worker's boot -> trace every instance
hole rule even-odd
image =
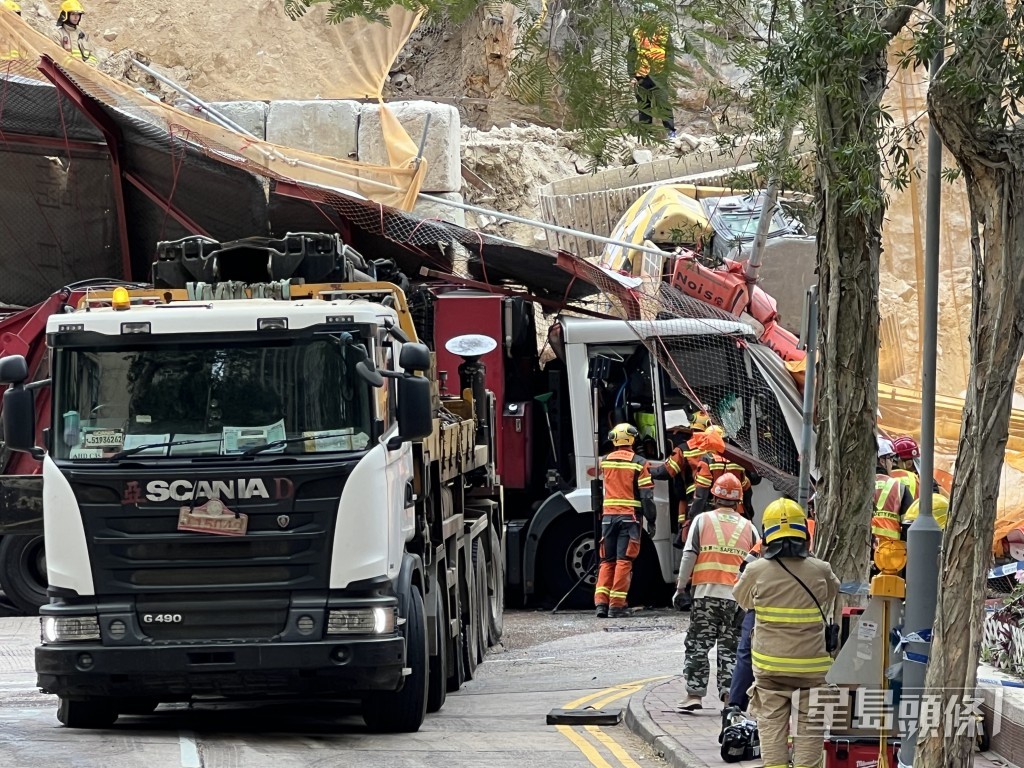
[[[608,617],[613,619],[630,617],[632,613],[628,607],[624,606],[614,606],[609,609],[608,613]]]
[[[596,617],[600,619],[608,618],[609,614],[609,608],[607,604],[596,605],[595,613]]]
[[[676,706],[679,711],[692,712],[702,709],[702,698],[694,694],[689,694],[686,698],[680,701]]]

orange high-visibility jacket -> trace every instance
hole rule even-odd
[[[641,507],[641,491],[653,488],[653,480],[650,475],[646,460],[627,448],[613,451],[601,463],[604,490],[603,515],[629,515],[636,519],[636,513]]]
[[[692,582],[694,586],[702,584],[720,584],[732,586],[737,582],[743,561],[755,545],[756,533],[752,524],[741,516],[725,509],[716,509],[701,515],[699,550],[692,574]]]
[[[634,31],[633,36],[636,48],[636,67],[635,76],[644,77],[652,73],[657,74],[664,70],[668,40],[668,30],[659,30],[649,35],[639,28]]]
[[[874,497],[874,511],[871,523],[871,534],[877,537],[899,539],[901,530],[901,505],[904,488],[899,479],[883,474],[876,474]]]

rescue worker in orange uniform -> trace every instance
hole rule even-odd
[[[833,661],[826,645],[824,607],[831,606],[841,585],[828,563],[814,558],[809,551],[809,535],[805,513],[795,501],[781,498],[768,505],[763,513],[764,556],[746,567],[734,590],[734,596],[742,608],[756,612],[751,649],[754,683],[750,690],[750,713],[757,720],[763,764],[767,768],[787,768],[791,761],[788,740],[791,735],[793,744],[792,765],[796,768],[820,768],[823,753],[824,723],[819,722],[811,705],[811,690],[825,695],[825,677]],[[796,726],[792,731],[790,725],[795,716]]]
[[[674,56],[669,27],[659,20],[657,6],[646,2],[640,9],[640,22],[631,34],[627,54],[635,84],[640,124],[652,125],[655,115],[660,119],[670,138],[675,138],[676,132],[673,115],[673,106],[669,96],[668,78]]]
[[[615,449],[602,460],[601,469],[603,480],[603,504],[599,553],[601,563],[595,593],[596,617],[601,618],[621,618],[629,615],[627,597],[631,580],[632,564],[640,549],[641,533],[638,512],[649,522],[649,533],[653,537],[655,530],[655,509],[653,497],[653,483],[646,460],[634,452],[633,446],[640,433],[632,424],[623,423],[615,426],[607,436]]]
[[[902,519],[914,500],[909,490],[900,480],[889,475],[897,456],[892,442],[885,438],[877,437],[878,455],[871,527],[871,533],[874,541],[884,538],[900,539]]]
[[[96,55],[92,51],[87,34],[79,28],[80,23],[85,12],[80,0],[63,0],[60,7],[56,28],[51,34],[52,39],[74,58],[87,63],[96,64]]]
[[[678,576],[674,604],[683,596],[686,583],[692,579],[694,594],[690,623],[686,634],[684,672],[687,696],[677,707],[685,711],[694,711],[702,708],[702,699],[707,693],[710,669],[708,654],[717,643],[717,680],[720,697],[724,703],[728,700],[743,615],[732,594],[744,560],[759,541],[758,532],[751,522],[736,512],[742,497],[741,481],[730,473],[723,473],[716,479],[711,491],[715,499],[713,509],[697,516],[691,525]]]
[[[917,470],[915,462],[920,456],[919,446],[913,438],[908,436],[899,436],[892,441],[897,458],[895,462],[895,468],[890,471],[889,475],[898,479],[905,485],[910,492],[914,500],[919,500],[922,482]],[[935,494],[942,493],[942,489],[933,478],[932,489]]]

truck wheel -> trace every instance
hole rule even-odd
[[[0,543],[0,587],[6,596],[19,610],[28,615],[38,615],[39,607],[48,602],[44,540],[42,535],[7,535]]]
[[[504,588],[504,574],[502,550],[497,532],[493,527],[490,531],[490,560],[488,564],[487,575],[488,608],[487,613],[489,640],[489,646],[496,645],[500,642],[503,630]]]
[[[476,547],[478,551],[474,567],[475,571],[474,585],[476,601],[475,603],[477,615],[476,621],[477,633],[477,661],[482,663],[489,645],[488,641],[489,635],[488,623],[489,603],[487,580],[488,569],[486,559],[486,550],[479,538]]]
[[[429,674],[425,616],[422,595],[417,587],[413,587],[409,601],[409,614],[404,626],[404,633],[406,641],[406,665],[412,672],[405,677],[402,689],[392,692],[375,692],[363,698],[362,712],[364,720],[371,731],[391,733],[410,733],[418,731],[426,715]]]
[[[57,713],[57,718],[65,727],[80,729],[100,729],[110,727],[117,720],[118,714],[111,701],[103,699],[71,699],[64,697],[60,697]]]
[[[539,590],[552,606],[556,605],[569,592],[569,597],[562,604],[562,608],[586,608],[592,606],[597,576],[596,554],[591,515],[567,514],[554,521],[541,538],[537,560],[538,564]]]
[[[463,571],[461,582],[463,588],[461,592],[460,603],[462,610],[462,623],[461,627],[462,637],[464,669],[465,680],[472,680],[475,675],[479,657],[479,631],[477,625],[479,611],[477,599],[469,584],[468,579],[469,574]],[[468,567],[473,567],[471,560]]]
[[[433,713],[439,711],[443,706],[446,699],[448,679],[447,659],[448,655],[448,637],[445,604],[435,579],[434,586],[436,620],[437,654],[430,657],[429,682],[427,701],[427,713]]]

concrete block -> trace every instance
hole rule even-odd
[[[387,104],[417,146],[422,139],[424,124],[429,113],[430,119],[424,150],[424,156],[428,164],[428,171],[422,189],[449,192],[459,192],[461,188],[461,125],[458,111],[454,106],[425,101],[406,101]],[[387,164],[388,159],[382,136],[378,105],[364,105],[359,126],[359,161],[373,164]]]
[[[310,101],[271,101],[268,111],[266,137],[267,141],[284,146],[313,152],[327,156],[349,160],[356,156],[361,105],[357,102],[342,100],[314,100]]]
[[[456,224],[462,227],[466,227],[466,213],[464,209],[454,207],[431,201],[421,200],[414,206],[413,213],[424,218],[438,219]],[[464,202],[462,194],[455,192],[427,192],[431,196],[460,203]]]
[[[268,103],[260,101],[235,101],[233,102],[214,102],[210,104],[212,108],[242,128],[260,139],[266,139],[266,128],[268,109]]]

